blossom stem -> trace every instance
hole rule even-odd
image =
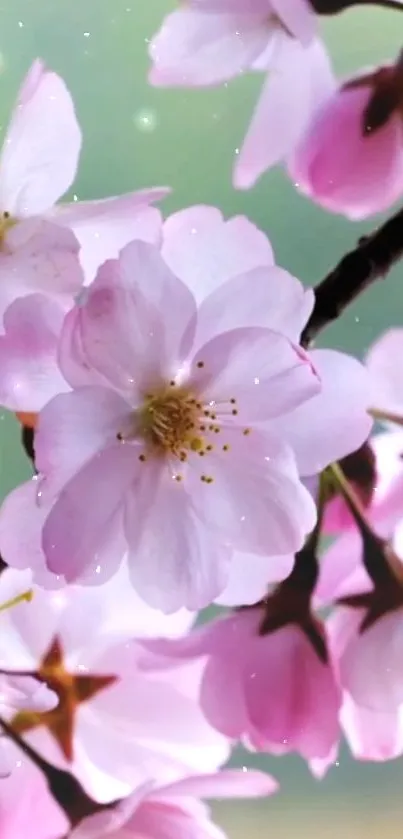
[[[360,500],[354,489],[346,478],[339,464],[335,463],[329,467],[338,490],[343,497],[355,521],[363,542],[363,564],[375,587],[379,585],[383,586],[393,580],[394,576],[387,559],[387,543],[376,534],[369,522]]]
[[[369,414],[376,420],[393,423],[395,425],[403,426],[403,416],[399,414],[393,412],[385,411],[374,408],[369,410]]]
[[[378,279],[383,279],[391,268],[403,257],[403,207],[382,226],[377,229],[370,235],[361,239],[356,249],[345,255],[336,268],[323,279],[315,289],[315,306],[302,335],[301,342],[304,347],[309,346],[321,330],[338,318],[355,299]]]
[[[95,802],[87,795],[77,780],[69,773],[52,766],[25,741],[13,729],[4,719],[0,717],[0,726],[9,739],[29,758],[45,777],[51,794],[65,813],[72,827],[76,826],[85,818],[98,812],[109,808],[114,805],[102,805]]]

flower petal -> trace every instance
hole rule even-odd
[[[248,770],[226,769],[214,774],[198,775],[191,776],[166,787],[159,794],[173,796],[193,796],[199,798],[216,798],[220,799],[233,798],[251,798],[269,795],[278,790],[278,783],[267,773],[254,770]],[[151,792],[149,797],[152,799],[155,795]]]
[[[198,302],[213,292],[229,279],[262,266],[272,266],[274,261],[273,251],[266,235],[244,216],[237,216],[225,221],[220,211],[215,207],[200,205],[191,207],[173,214],[164,222],[162,254],[171,269],[190,289]]]
[[[139,239],[152,243],[159,244],[162,227],[162,221],[160,211],[148,205],[165,197],[169,190],[156,188],[101,200],[80,202],[62,205],[54,208],[53,215],[57,222],[72,229],[81,245],[80,260],[88,283],[92,280],[101,264],[108,259],[118,258],[119,251],[131,241]]]
[[[79,245],[73,233],[47,221],[29,220],[15,226],[7,236],[7,254],[3,254],[0,263],[0,316],[15,299],[37,291],[57,301],[64,306],[71,307],[74,297],[81,289],[83,276],[78,257]]]
[[[252,605],[263,599],[267,595],[268,587],[287,578],[291,572],[294,564],[294,555],[274,556],[269,557],[256,554],[249,554],[236,551],[232,555],[229,571],[229,580],[223,592],[214,602],[218,605],[235,607],[236,606]]]
[[[69,389],[58,367],[57,360],[57,344],[64,317],[63,309],[43,295],[34,294],[14,301],[6,311],[4,318],[5,335],[0,335],[0,403],[17,412],[38,412],[54,396]]]
[[[153,381],[172,378],[173,371],[190,349],[194,333],[196,309],[194,299],[185,285],[173,275],[163,261],[157,248],[137,240],[124,248],[118,261],[107,262],[100,270],[94,283],[89,290],[87,299],[81,310],[81,342],[87,362],[94,367],[118,389],[131,396],[133,402],[152,386]]]
[[[108,387],[109,383],[102,374],[88,364],[82,341],[82,319],[81,308],[78,306],[74,306],[65,317],[58,344],[58,364],[66,381],[74,388],[79,388],[89,386],[95,386]]]
[[[352,697],[357,704],[370,710],[385,712],[396,710],[403,702],[403,679],[401,667],[401,659],[403,624],[403,610],[399,609],[378,619],[376,623],[364,632],[355,636],[340,659],[340,672],[342,686]]]
[[[251,435],[245,437],[240,429],[226,427],[222,429],[220,446],[208,454],[199,465],[198,459],[189,463],[189,470],[185,481],[189,481],[193,504],[200,517],[220,538],[235,549],[249,553],[263,554],[269,557],[288,554],[300,549],[305,538],[315,524],[316,508],[311,496],[299,481],[292,452],[283,442],[269,434],[254,430]],[[207,483],[199,478],[202,471],[213,478],[213,483]],[[229,451],[222,451],[221,442],[229,445]]]
[[[281,59],[271,69],[265,82],[240,153],[236,159],[233,177],[234,186],[239,189],[249,189],[266,170],[278,163],[292,151],[305,127],[310,105],[311,89],[310,75],[306,57],[306,52],[296,40],[284,35],[280,49]]]
[[[122,506],[129,487],[136,477],[136,470],[138,463],[135,446],[129,448],[124,445],[117,444],[97,453],[70,481],[61,492],[47,518],[43,529],[42,542],[49,569],[55,573],[60,573],[70,582],[78,579],[88,566],[94,567],[94,576],[96,580],[97,555],[103,548],[103,543],[109,540],[110,530],[116,528],[116,514]],[[111,549],[108,559],[111,574],[115,571],[123,557]],[[96,498],[92,497],[96,487]]]
[[[305,0],[270,0],[270,4],[273,10],[278,16],[284,25],[294,37],[304,44],[309,44],[317,29],[316,16],[310,3]]]
[[[37,500],[39,479],[35,477],[13,490],[4,500],[0,509],[0,552],[7,564],[14,569],[32,569],[33,581],[46,588],[57,588],[65,583],[62,579],[48,570],[41,543],[42,528],[49,509],[44,505],[38,507]]]
[[[341,723],[346,740],[355,759],[362,760],[379,761],[383,762],[401,756],[403,749],[403,716],[401,707],[389,712],[373,711],[355,704],[349,695],[345,694],[341,711]]]
[[[63,80],[53,72],[47,71],[43,65],[35,62],[23,84],[5,139],[1,156],[0,206],[16,218],[40,215],[50,208],[67,190],[75,177],[81,145],[81,133],[70,94]]]
[[[169,613],[183,607],[196,611],[212,603],[226,585],[230,552],[228,548],[219,544],[209,532],[205,524],[199,521],[185,487],[186,481],[178,483],[168,469],[152,470],[146,462],[142,467],[147,473],[131,495],[126,507],[126,532],[130,550],[129,559],[131,580],[135,588],[143,599],[153,607]],[[143,503],[143,494],[149,503]]]
[[[265,83],[241,151],[234,168],[233,182],[236,187],[242,189],[249,189],[265,171],[290,155],[302,137],[312,115],[334,89],[335,83],[328,55],[320,39],[314,39],[307,47],[303,47],[299,41],[280,31],[266,63],[267,67],[260,66],[260,69],[269,69],[269,75]]]
[[[403,328],[393,328],[385,332],[372,346],[368,352],[365,361],[368,370],[372,381],[372,407],[402,415],[403,411],[403,373],[400,364],[396,364],[396,359],[400,358],[403,350]]]
[[[206,14],[196,9],[190,9],[186,7],[167,15],[160,30],[153,38],[149,47],[149,52],[153,65],[149,77],[151,84],[159,86],[201,86],[217,84],[233,77],[244,71],[266,47],[268,35],[265,19],[268,12],[248,15],[221,12]]]
[[[264,327],[280,333],[295,342],[299,342],[300,336],[314,305],[314,295],[311,289],[306,290],[299,281],[286,271],[276,266],[268,266],[256,268],[224,282],[202,302],[198,314],[198,321],[195,342],[198,347],[216,334],[242,327]]]
[[[229,331],[217,336],[201,347],[192,361],[191,384],[217,414],[218,418],[227,416],[230,422],[234,410],[234,422],[246,425],[251,421],[262,422],[272,417],[279,417],[308,400],[320,390],[320,380],[303,349],[294,345],[284,336],[271,330],[260,327],[245,327]],[[231,399],[236,400],[236,405],[231,403]]]
[[[118,433],[130,410],[127,404],[112,390],[99,387],[84,387],[75,391],[59,395],[46,405],[39,416],[35,439],[35,450],[37,470],[47,479],[42,482],[42,499],[57,492],[85,463],[89,461],[103,448],[116,442]]]
[[[319,472],[329,464],[354,451],[368,438],[372,425],[372,420],[368,413],[370,401],[370,382],[366,370],[358,360],[350,356],[331,350],[315,350],[309,354],[320,376],[322,388],[319,393],[293,410],[289,414],[271,422],[274,433],[281,433],[295,452],[300,473],[305,476],[313,475]]]

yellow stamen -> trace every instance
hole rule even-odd
[[[15,597],[10,599],[4,603],[0,605],[0,612],[8,609],[18,605],[23,602],[31,602],[33,598],[34,594],[33,590],[30,589]]]

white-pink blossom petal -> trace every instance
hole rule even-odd
[[[191,497],[186,490],[186,480],[178,482],[166,467],[155,476],[154,486],[146,490],[146,483],[151,484],[148,475],[134,487],[126,505],[126,530],[129,547],[130,575],[135,588],[147,603],[165,612],[173,612],[182,606],[196,612],[211,603],[223,590],[227,582],[231,555],[229,547],[219,543],[209,532],[194,510]],[[139,501],[139,497],[148,496],[148,505]],[[148,470],[148,463],[143,466]]]
[[[333,350],[315,350],[310,353],[310,357],[321,379],[321,389],[319,393],[303,403],[280,420],[275,420],[271,423],[274,433],[281,433],[295,452],[300,473],[305,476],[317,474],[330,463],[356,450],[368,438],[373,423],[368,411],[370,404],[370,380],[364,366],[355,358]]]
[[[280,333],[261,327],[244,327],[219,334],[199,349],[192,362],[191,380],[203,398],[219,416],[228,413],[228,421],[232,420],[230,399],[234,399],[236,423],[246,425],[251,421],[260,422],[282,415],[304,403],[321,390],[320,380],[306,353]]]
[[[182,210],[169,216],[164,223],[162,253],[164,259],[175,274],[189,287],[198,303],[218,288],[229,279],[263,266],[273,266],[274,256],[270,243],[265,234],[244,216],[236,216],[226,220],[217,208],[204,205],[197,205]]]
[[[220,450],[209,452],[208,460],[197,470],[196,466],[190,465],[186,480],[192,483],[191,490],[194,507],[207,526],[216,532],[218,538],[230,544],[234,549],[272,556],[287,554],[299,550],[306,536],[314,527],[316,516],[316,507],[310,494],[299,481],[292,451],[277,438],[254,429],[251,435],[244,436],[240,428],[224,427],[221,434],[223,443],[229,445],[229,451]],[[212,484],[200,480],[201,469],[213,478]]]
[[[5,139],[1,156],[0,206],[12,216],[23,218],[43,214],[66,192],[75,177],[81,145],[81,133],[70,94],[63,80],[56,74],[47,70],[41,62],[35,62],[23,84]]]
[[[70,388],[61,373],[57,363],[57,345],[64,317],[64,310],[55,302],[39,294],[32,294],[14,301],[5,312],[3,321],[5,334],[0,336],[0,403],[12,411],[37,413],[54,396]]]
[[[129,447],[117,443],[101,450],[71,478],[59,495],[47,518],[43,529],[42,542],[49,569],[54,573],[61,573],[68,582],[76,580],[90,566],[95,565],[95,573],[99,565],[102,571],[103,562],[97,560],[97,555],[103,556],[104,542],[109,540],[115,527],[119,527],[118,515],[129,487],[136,477],[136,468],[139,464],[135,446]],[[123,556],[111,550],[108,557],[108,566],[106,570],[109,577],[117,569]],[[92,495],[96,487],[96,498]]]
[[[222,12],[205,14],[197,9],[185,7],[168,15],[165,19],[160,30],[150,42],[149,53],[153,63],[149,77],[151,84],[159,86],[197,86],[214,85],[238,75],[247,69],[265,48],[268,38],[267,28],[262,25],[264,13],[246,15],[241,13]]]
[[[108,259],[117,259],[120,250],[133,240],[138,239],[154,244],[159,244],[162,236],[162,220],[160,211],[149,205],[165,197],[169,190],[156,188],[95,201],[82,201],[56,206],[51,214],[57,222],[72,229],[81,245],[80,260],[88,284],[92,280],[101,264]]]

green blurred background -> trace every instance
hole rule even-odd
[[[231,170],[235,149],[239,146],[261,84],[260,76],[246,77],[215,90],[167,91],[153,89],[147,85],[147,43],[166,13],[175,6],[173,0],[0,0],[0,129],[4,131],[18,85],[33,59],[39,56],[64,77],[74,97],[85,138],[79,173],[73,192],[81,199],[102,197],[146,186],[169,184],[175,191],[165,203],[166,212],[199,202],[218,204],[226,214],[245,213],[270,235],[279,262],[309,284],[317,282],[361,234],[381,222],[379,218],[358,226],[322,212],[298,195],[280,169],[265,176],[253,191],[237,194],[231,187]],[[301,761],[292,758],[260,760],[240,754],[238,764],[265,766],[283,782],[280,795],[264,803],[217,804],[217,818],[232,839],[270,836],[333,839],[341,834],[348,839],[401,837],[403,768],[399,760],[382,766],[353,763],[344,749],[323,783],[314,782]],[[343,14],[322,27],[338,71],[344,74],[394,56],[402,46],[403,18],[398,13],[364,9]],[[363,298],[323,337],[326,344],[362,353],[381,329],[403,321],[403,266],[398,269]],[[19,444],[18,427],[10,417],[0,415],[0,491],[3,495],[27,474],[28,468]]]

